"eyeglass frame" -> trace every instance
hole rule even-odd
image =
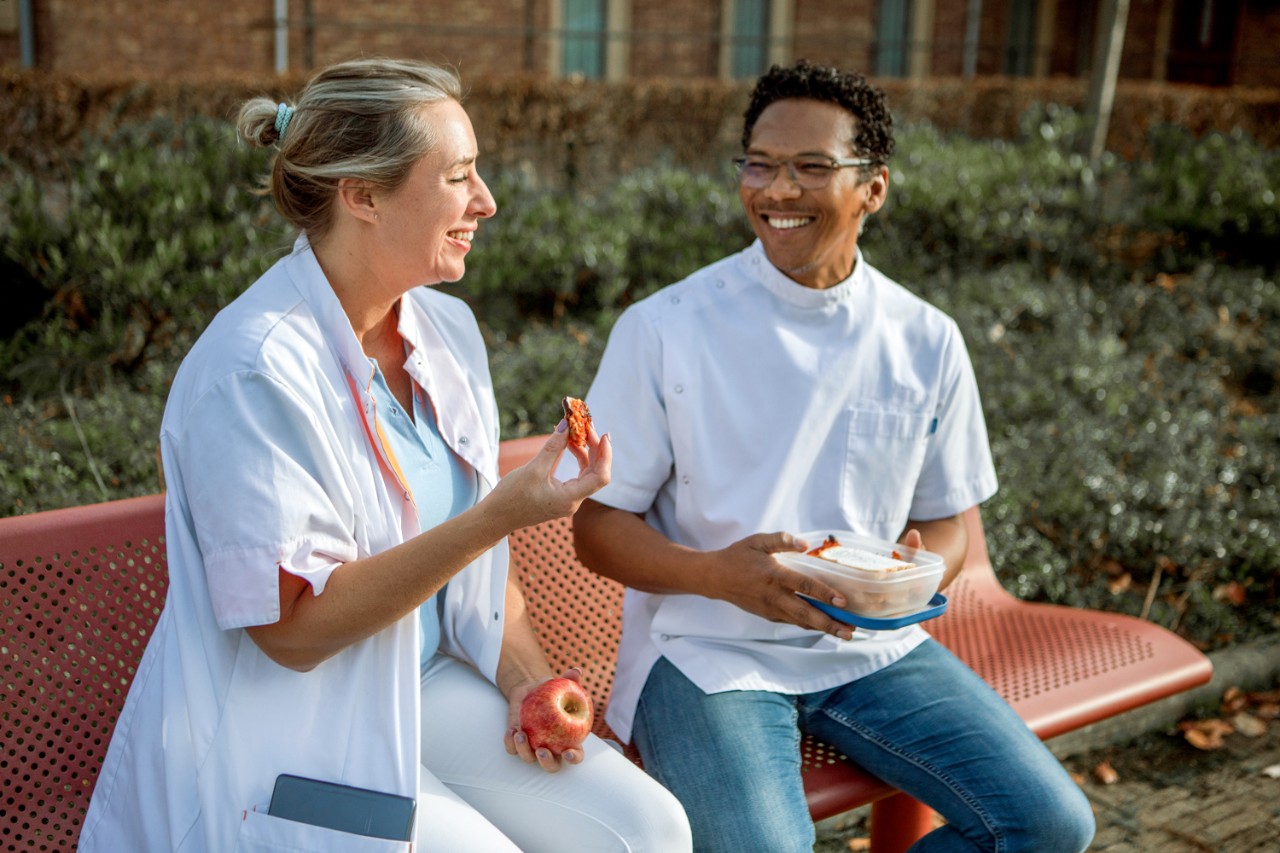
[[[777,178],[783,166],[792,182],[803,190],[818,190],[828,186],[835,172],[843,168],[873,166],[881,162],[873,158],[839,158],[816,154],[778,160],[761,155],[745,155],[733,158],[732,162],[738,174],[739,183],[753,189],[762,189],[772,185]],[[801,182],[796,166],[796,160],[826,160],[830,171],[823,183],[816,186],[807,186]],[[767,180],[757,185],[745,182],[745,167],[748,162],[753,160],[772,162],[774,166]]]

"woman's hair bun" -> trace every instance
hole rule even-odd
[[[282,138],[276,126],[278,103],[266,97],[257,97],[249,100],[242,105],[237,121],[237,131],[242,139],[254,146],[265,148],[278,144]]]

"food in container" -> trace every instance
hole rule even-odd
[[[799,535],[812,546],[808,552],[780,552],[774,555],[782,564],[822,580],[845,596],[847,611],[862,617],[882,618],[897,617],[926,609],[938,590],[945,567],[942,556],[920,549],[911,549],[900,544],[858,535],[850,531],[820,530]]]

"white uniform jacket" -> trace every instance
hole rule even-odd
[[[320,595],[331,572],[402,542],[418,530],[416,509],[381,446],[370,383],[372,368],[307,242],[300,238],[293,251],[215,318],[179,369],[164,414],[161,441],[167,484],[166,529],[170,582],[166,604],[134,679],[97,783],[80,841],[81,851],[409,850],[409,845],[334,832],[265,815],[277,774],[288,773],[416,797],[420,764],[418,612],[302,674],[273,663],[242,629],[279,619],[278,567],[305,578]],[[463,302],[423,286],[402,299],[400,329],[411,349],[405,367],[438,405],[440,429],[449,445],[478,472],[481,496],[497,480],[497,416],[485,349],[473,316]],[[443,607],[442,648],[494,679],[500,649],[507,553],[505,540],[449,582]]]
[[[862,261],[861,254],[849,279],[823,291],[804,287],[775,269],[758,243],[711,265],[629,307],[617,321],[586,399],[598,429],[610,432],[614,447],[613,478],[593,499],[622,510],[645,513],[650,524],[677,543],[701,550],[719,549],[757,532],[847,530],[884,539],[896,539],[908,521],[949,517],[992,496],[997,487],[975,377],[956,322]],[[630,740],[634,709],[653,663],[663,656],[706,692],[762,690],[793,694],[823,690],[861,678],[898,660],[928,636],[919,625],[891,631],[856,630],[851,641],[756,616],[727,602],[693,595],[650,594],[628,589],[625,598],[618,668],[606,718],[619,737]]]

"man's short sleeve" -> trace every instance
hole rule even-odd
[[[662,343],[650,315],[633,306],[621,315],[612,330],[598,370],[586,398],[596,430],[609,433],[613,448],[613,470],[611,483],[593,495],[592,499],[607,505],[633,512],[642,512],[650,507],[658,491],[670,476],[673,457],[661,387]],[[567,454],[559,473],[564,478],[576,476],[576,463]]]
[[[928,520],[955,515],[990,498],[998,489],[979,392],[971,361],[958,328],[952,322],[951,332],[942,353],[941,393],[920,477],[917,482],[909,515],[913,520]]]
[[[279,617],[278,568],[307,580],[320,595],[331,572],[340,564],[358,557],[354,534],[356,503],[333,444],[332,433],[317,422],[315,411],[284,384],[259,372],[243,371],[227,376],[203,394],[185,413],[170,444],[177,458],[165,460],[179,469],[191,525],[195,531],[217,620],[223,629],[275,622]]]

